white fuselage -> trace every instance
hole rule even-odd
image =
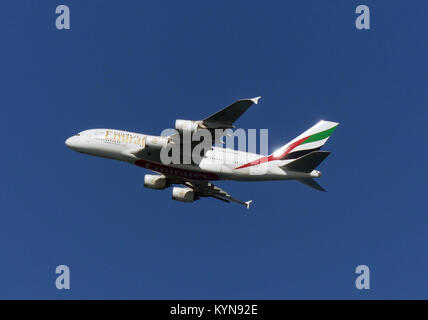
[[[214,147],[207,151],[198,163],[181,164],[163,164],[160,158],[160,149],[147,146],[146,141],[151,140],[157,141],[160,137],[112,129],[93,129],[83,131],[78,134],[67,139],[65,144],[71,149],[83,153],[96,156],[128,162],[172,178],[176,178],[192,180],[228,180],[249,181],[280,180],[299,179],[319,177],[321,173],[315,169],[309,173],[287,171],[281,168],[291,160],[276,160],[249,166],[244,165],[266,156],[224,148]]]

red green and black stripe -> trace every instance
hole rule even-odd
[[[309,149],[302,150],[291,152],[285,155],[285,157],[281,158],[281,160],[285,160],[296,159],[300,157],[305,155],[314,151],[317,151],[321,149],[321,145],[320,147]]]
[[[278,156],[271,155],[259,158],[260,159],[255,160],[234,169],[239,169],[252,166],[258,165],[262,163],[269,162],[275,160],[281,160],[296,159],[302,156],[311,152],[319,150],[322,146],[315,148],[302,150],[291,152],[294,149],[300,145],[313,142],[319,141],[327,138],[330,136],[337,126],[337,125],[329,129],[308,136],[298,140],[292,143],[285,149],[283,153]]]
[[[322,140],[329,137],[335,129],[337,126],[337,125],[333,127],[324,131],[311,135],[305,139],[306,140],[301,143],[304,144],[317,141]]]

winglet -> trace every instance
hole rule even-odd
[[[252,200],[248,200],[250,201],[244,202],[248,210],[250,207],[251,202],[252,204]]]
[[[262,97],[260,96],[250,99],[254,104],[258,104],[258,100]]]

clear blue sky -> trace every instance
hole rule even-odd
[[[0,298],[131,298],[154,299],[255,298],[259,299],[320,298],[428,298],[428,233],[426,148],[428,49],[427,3],[394,1],[217,1],[213,2],[187,1],[56,1],[3,1],[0,6],[1,116],[0,253]],[[321,119],[341,122],[324,149],[334,152],[320,167],[324,174],[320,182],[329,192],[321,194],[295,182],[270,182],[256,183],[222,182],[217,183],[238,198],[254,200],[252,209],[207,198],[189,205],[172,201],[170,192],[143,189],[144,170],[130,165],[71,152],[64,144],[65,138],[85,129],[108,127],[157,135],[177,119],[201,119],[236,100],[259,95],[263,98],[236,123],[242,128],[269,128],[270,151],[284,144]],[[58,31],[55,27],[55,7],[61,3],[71,6],[71,31]],[[371,8],[371,31],[358,31],[355,27],[355,7],[362,2]],[[56,265],[65,264],[71,268],[71,291],[59,291],[54,287]],[[366,263],[371,269],[371,291],[355,290],[355,266]]]

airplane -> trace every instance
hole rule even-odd
[[[95,156],[124,161],[149,170],[155,173],[144,175],[144,186],[153,189],[162,190],[174,185],[183,185],[172,189],[172,200],[184,202],[192,202],[203,197],[211,197],[228,202],[234,202],[245,206],[249,209],[252,200],[242,201],[233,197],[228,193],[211,182],[219,180],[252,181],[285,180],[295,180],[316,190],[325,191],[314,179],[321,177],[321,172],[315,169],[331,152],[320,150],[340,123],[322,120],[271,154],[263,155],[226,148],[214,146],[216,140],[211,144],[198,161],[189,163],[162,163],[161,150],[177,143],[187,133],[194,133],[200,130],[207,130],[212,133],[216,130],[222,130],[235,128],[234,123],[251,105],[257,104],[260,97],[249,99],[241,99],[210,116],[198,121],[177,119],[175,123],[175,133],[168,136],[156,136],[113,129],[93,129],[82,131],[68,138],[65,142],[66,146],[75,151]]]

